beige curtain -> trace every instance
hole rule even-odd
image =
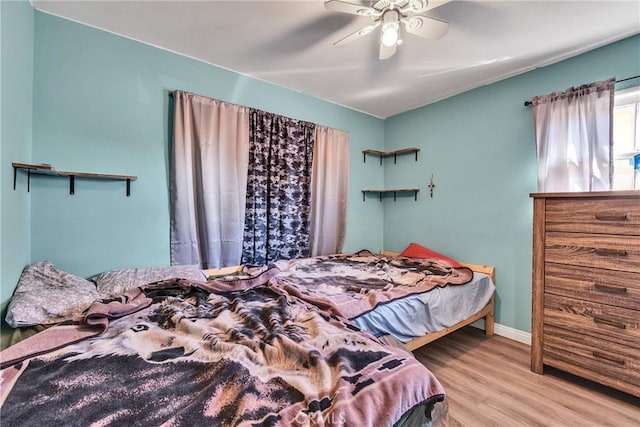
[[[176,90],[174,94],[174,106],[173,154],[171,168],[171,264],[199,264],[203,269],[240,264],[242,248],[249,150],[249,109],[244,107]]]
[[[310,256],[332,254],[341,252],[344,242],[346,231],[348,187],[349,173],[349,134],[346,132],[317,125],[316,131],[312,173],[312,182]]]
[[[589,84],[542,96],[532,98],[538,165],[538,192],[563,192],[607,190],[612,188],[613,178],[613,167],[612,130],[615,78]]]

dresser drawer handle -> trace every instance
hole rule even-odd
[[[595,218],[600,221],[626,221],[629,219],[627,214],[595,214]]]
[[[611,285],[596,283],[594,283],[594,288],[599,291],[601,291],[613,293],[627,293],[627,288],[625,287],[615,285]]]
[[[626,325],[623,323],[608,319],[594,316],[593,318],[594,322],[598,324],[602,324],[614,327],[621,329],[626,329]]]
[[[592,352],[592,353],[594,357],[612,362],[618,364],[622,366],[625,366],[625,361],[611,356],[610,355],[595,351]]]
[[[600,256],[615,257],[626,257],[628,254],[627,250],[609,249],[596,248],[595,250],[595,254]]]

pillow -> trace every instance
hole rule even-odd
[[[420,245],[416,243],[410,243],[408,247],[403,250],[400,255],[401,256],[413,258],[431,259],[435,259],[443,262],[452,267],[458,268],[463,266],[457,261],[453,259],[432,250]]]
[[[102,299],[93,283],[80,277],[56,269],[50,261],[41,261],[24,268],[8,307],[6,318],[7,323],[14,328],[44,324],[58,323],[80,314],[96,300]]]
[[[123,269],[107,271],[90,278],[96,284],[97,290],[100,295],[105,298],[120,294],[127,290],[151,283],[172,278],[188,279],[198,281],[206,281],[206,275],[195,265],[176,265],[176,266]]]

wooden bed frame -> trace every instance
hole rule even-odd
[[[495,319],[494,315],[495,303],[495,292],[485,307],[475,314],[451,326],[436,332],[430,333],[421,337],[416,338],[406,343],[405,347],[412,351],[465,326],[485,317],[485,333],[488,337],[494,334],[494,329]],[[495,284],[495,267],[491,266],[481,265],[466,263],[460,263],[476,272],[487,274]],[[384,255],[395,256],[401,255],[400,253],[386,250],[379,252]]]

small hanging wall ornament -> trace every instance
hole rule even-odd
[[[433,173],[432,175],[428,186],[430,193],[430,197],[433,198],[433,191],[435,187],[435,184],[433,182]]]

